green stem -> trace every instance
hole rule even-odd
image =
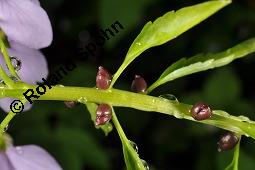
[[[236,146],[235,147],[233,159],[231,162],[224,170],[238,170],[239,155],[239,151],[240,147],[241,136],[238,135],[239,139],[239,140]]]
[[[4,43],[3,38],[4,37],[0,36],[0,48],[6,63],[9,70],[12,76],[13,76],[19,79],[19,77],[16,72],[12,64],[6,48]]]
[[[0,27],[0,38],[3,39],[5,38],[5,34],[4,33],[1,29]]]
[[[117,131],[120,137],[122,143],[125,143],[127,140],[128,142],[128,140],[119,122],[113,108],[112,109],[112,120]]]
[[[8,56],[8,54],[5,46],[3,40],[5,37],[4,33],[3,33],[0,28],[0,46],[1,52],[3,55],[9,69],[10,69],[9,67],[11,62]],[[8,87],[12,88],[14,87],[14,83],[12,79],[8,76],[2,67],[1,65],[0,67],[0,76]],[[12,69],[10,70],[12,74]],[[11,66],[13,69],[12,63]],[[15,74],[16,76],[16,71]]]
[[[237,170],[238,170],[239,155],[240,146],[241,136],[239,140],[239,141],[235,149],[233,161],[234,161],[234,168]]]
[[[131,145],[130,142],[126,136],[118,120],[113,108],[112,109],[112,120],[117,131],[120,137],[122,144],[123,148],[123,152],[127,168],[127,170],[139,169],[140,170],[145,170],[144,166],[138,154]]]
[[[127,66],[127,65],[122,64],[114,75],[111,82],[109,89],[111,89],[115,83],[118,78],[125,69]]]
[[[15,113],[11,111],[10,111],[1,123],[0,126],[0,135],[5,132],[5,128],[8,126],[10,121],[15,117],[16,113]],[[21,102],[25,105],[27,102],[25,99],[22,99]]]
[[[128,52],[126,57],[125,58],[125,59],[122,64],[114,75],[112,79],[111,85],[110,85],[109,89],[111,89],[116,81],[122,73],[131,62],[144,51],[147,49],[148,49],[148,47],[145,47],[141,48],[137,51],[133,53]],[[130,58],[132,59],[129,59]]]
[[[128,107],[140,110],[152,112],[157,112],[175,116],[177,118],[182,119],[186,119],[190,120],[195,121],[190,115],[191,105],[181,103],[147,95],[139,94],[121,90],[114,89],[108,90],[98,90],[94,88],[78,87],[62,87],[56,86],[47,90],[45,94],[41,96],[38,100],[49,100],[72,101],[77,101],[82,99],[89,102],[98,103],[107,103],[113,106],[124,107]],[[214,110],[212,118],[202,121],[198,122],[211,125],[234,132],[243,135],[250,136],[255,139],[255,123],[242,117],[232,116],[225,112],[220,110]],[[1,89],[0,97],[20,97],[26,89]],[[33,88],[36,95],[36,90],[34,89],[38,86],[31,85],[28,87]]]
[[[15,87],[14,86],[14,82],[13,81],[6,73],[3,69],[1,65],[0,67],[0,76],[3,80],[6,85],[11,88]]]
[[[9,122],[13,119],[16,114],[11,111],[10,111],[1,123],[0,126],[0,133],[4,133],[5,132],[5,128],[9,125]]]
[[[148,94],[160,85],[158,83],[157,81],[155,82],[150,86],[149,87],[146,91],[146,94]]]

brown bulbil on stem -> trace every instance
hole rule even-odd
[[[131,90],[134,92],[141,93],[145,93],[147,89],[147,84],[143,77],[142,77],[139,75],[135,75],[135,77],[133,81],[131,86]]]
[[[96,78],[96,86],[98,89],[102,89],[105,90],[109,88],[112,78],[112,76],[106,69],[101,66],[100,66],[98,70],[98,72]]]
[[[204,120],[210,118],[212,116],[212,112],[210,107],[206,104],[202,102],[196,102],[198,103],[194,104],[190,111],[192,117],[196,120],[201,121],[199,120]]]
[[[96,112],[96,117],[95,124],[96,126],[103,125],[108,122],[109,122],[112,117],[112,108],[107,104],[100,104],[97,109]]]
[[[63,103],[67,106],[65,107],[71,108],[75,107],[77,104],[77,102],[73,101],[66,101]]]
[[[239,139],[234,133],[230,132],[227,133],[221,137],[217,144],[218,144],[218,150],[219,152],[223,151],[227,151],[233,149],[236,145],[238,143]]]

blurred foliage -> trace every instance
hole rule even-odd
[[[109,26],[109,23],[111,23],[116,20],[120,21],[124,26],[126,30],[129,30],[133,28],[139,21],[143,14],[144,10],[147,7],[154,1],[150,0],[142,0],[138,1],[134,0],[129,1],[127,0],[122,1],[116,0],[112,0],[110,4],[108,0],[103,0],[99,3],[99,7],[98,9],[99,13],[99,17],[100,27],[104,28]],[[125,34],[118,34],[118,36],[105,45],[110,48],[113,48],[118,42]],[[127,33],[126,31],[126,35],[127,37]]]
[[[49,67],[52,73],[67,61],[71,60],[77,63],[78,67],[61,80],[60,84],[75,86],[88,86],[93,87],[98,66],[102,65],[110,71],[115,72],[123,60],[128,48],[142,28],[144,24],[173,9],[178,9],[184,6],[190,5],[203,1],[187,1],[183,0],[173,1],[160,0],[156,2],[148,1],[89,1],[75,0],[71,1],[56,0],[52,1],[41,1],[42,5],[49,14],[54,30],[54,40],[52,45],[43,51],[49,63]],[[96,129],[85,106],[79,105],[72,109],[65,108],[63,102],[53,101],[39,101],[34,104],[33,109],[16,117],[10,125],[9,132],[13,137],[16,145],[36,144],[45,148],[55,157],[65,170],[102,169],[124,169],[124,161],[120,139],[114,129],[107,138],[102,131]],[[222,170],[232,161],[233,152],[217,153],[217,140],[224,131],[213,127],[182,120],[178,120],[163,114],[143,112],[127,108],[116,108],[120,123],[127,136],[139,146],[139,155],[149,163],[151,169],[164,170],[168,169],[177,170],[188,169],[205,170]],[[153,83],[168,66],[182,57],[192,56],[198,53],[219,52],[255,35],[255,4],[253,0],[236,0],[229,6],[196,27],[185,33],[180,37],[169,43],[146,51],[142,56],[129,66],[116,84],[116,88],[129,90],[134,74],[142,74],[149,84]],[[195,74],[168,83],[155,90],[151,95],[172,94],[178,97],[179,101],[191,104],[197,101],[204,101],[208,103],[215,109],[222,109],[234,115],[245,115],[255,120],[254,108],[255,94],[254,64],[255,60],[254,54],[246,58],[235,61],[226,67]],[[93,41],[93,36],[97,35],[97,30],[111,25],[116,19],[125,26],[125,30],[108,41],[104,47],[98,48],[96,56],[84,57],[78,50],[79,45],[84,38],[80,34],[86,32],[87,42]],[[243,137],[241,144],[240,157],[240,170],[248,170],[255,169],[254,157],[255,143],[252,139]]]

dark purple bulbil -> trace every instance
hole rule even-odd
[[[67,106],[65,107],[71,108],[75,107],[77,104],[77,102],[73,101],[66,101],[63,103]]]
[[[98,72],[96,78],[96,86],[98,89],[102,89],[105,90],[109,88],[112,78],[112,76],[106,69],[101,66],[100,66],[98,70]]]
[[[131,86],[131,90],[134,92],[141,93],[145,93],[145,92],[147,89],[147,84],[143,77],[142,77],[139,75],[135,75],[135,77],[133,81]]]
[[[95,122],[96,126],[103,125],[108,122],[109,122],[112,117],[112,111],[111,107],[107,104],[100,104],[97,109],[96,114],[96,120]]]
[[[230,150],[234,148],[238,142],[239,140],[239,138],[234,134],[230,132],[227,133],[221,137],[219,141],[218,142],[218,150],[219,152],[224,151]]]
[[[212,116],[212,112],[209,106],[206,104],[202,102],[196,102],[198,103],[194,104],[190,111],[191,112],[191,116],[196,120],[201,121],[199,120],[204,120],[210,118]]]

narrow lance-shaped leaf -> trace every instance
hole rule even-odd
[[[255,38],[252,38],[241,43],[225,51],[219,53],[213,54],[199,54],[195,56],[188,59],[184,58],[181,59],[167,68],[162,74],[157,81],[150,86],[147,91],[148,93],[150,92],[157,87],[165,83],[184,76],[198,72],[203,71],[217,67],[220,67],[228,64],[234,60],[245,56],[250,53],[254,52],[255,50]]]
[[[111,86],[112,86],[123,71],[133,60],[143,52],[149,48],[163,44],[175,38],[207,18],[212,15],[219,10],[230,3],[231,3],[231,0],[213,0],[215,1],[210,1],[191,6],[182,8],[182,9],[176,11],[171,11],[160,17],[153,22],[148,22],[144,27],[141,32],[138,36],[134,41],[129,49],[129,50],[123,63],[115,74],[113,78]]]
[[[135,151],[130,142],[127,138],[118,120],[114,111],[113,109],[113,111],[112,120],[116,128],[121,140],[122,144],[124,157],[126,165],[127,170],[145,170],[145,168],[142,161],[139,157],[138,153]]]

